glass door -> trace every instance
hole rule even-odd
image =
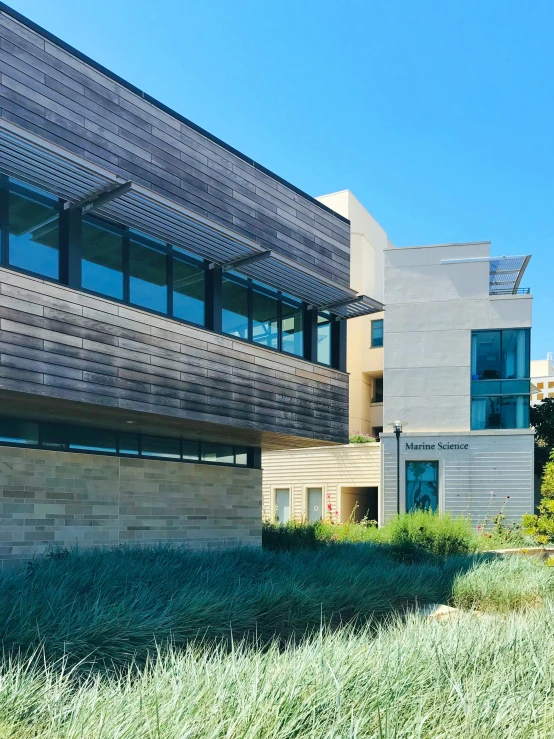
[[[438,475],[439,465],[438,461],[421,461],[406,461],[406,510],[410,511],[418,509],[436,511],[438,508],[439,488],[438,483]]]

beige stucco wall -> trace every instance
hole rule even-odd
[[[367,295],[381,302],[384,300],[384,258],[385,250],[392,247],[385,231],[350,190],[344,190],[319,197],[318,200],[350,220],[351,226],[351,259],[350,286],[359,293]],[[373,378],[383,377],[383,348],[371,348],[371,321],[384,318],[384,312],[348,320],[347,359],[347,370],[350,376],[349,387],[349,434],[363,433],[371,434],[373,428],[383,426],[383,413],[382,404],[372,404],[373,394]]]
[[[325,507],[329,502],[333,511],[339,511],[339,519],[342,515],[341,487],[380,487],[380,447],[379,443],[341,445],[341,446],[268,452],[262,454],[263,482],[263,517],[271,520],[274,515],[274,488],[291,488],[291,518],[301,520],[306,517],[306,487],[322,487]]]
[[[62,547],[173,542],[196,549],[242,545],[261,546],[261,471],[252,469],[48,451],[0,446],[0,562],[4,565],[42,553],[52,546]]]

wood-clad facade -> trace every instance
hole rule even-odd
[[[261,543],[261,451],[345,443],[348,432],[348,376],[345,371],[346,317],[373,308],[349,288],[349,221],[38,27],[0,2],[0,561],[26,558],[53,546],[175,539],[195,547]],[[122,469],[135,484],[122,490]]]
[[[349,286],[349,225],[348,221],[287,183],[179,116],[150,101],[147,95],[120,80],[114,75],[87,62],[83,56],[18,20],[0,2],[0,114],[2,118],[35,133],[85,159],[105,166],[118,175],[131,180],[186,206],[191,210],[254,241],[283,254],[344,286]]]

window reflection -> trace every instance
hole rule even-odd
[[[329,313],[319,313],[317,320],[317,361],[326,365],[331,365],[331,317]]]
[[[282,336],[282,351],[290,353],[299,356],[303,356],[303,316],[302,303],[290,296],[283,295],[282,304],[282,326],[281,330]]]
[[[203,326],[205,322],[205,269],[203,263],[198,260],[174,254],[173,269],[173,316]]]
[[[167,313],[167,254],[165,248],[134,235],[130,238],[130,301],[135,304],[162,313]]]
[[[253,341],[257,343],[277,349],[278,345],[278,291],[272,288],[253,282]]]
[[[59,279],[59,204],[57,199],[37,189],[11,181],[9,189],[9,265],[54,279]]]
[[[248,279],[236,273],[230,272],[223,275],[222,284],[222,330],[226,333],[244,339],[248,339]]]
[[[117,299],[122,300],[124,295],[123,266],[123,230],[88,216],[83,218],[82,231],[81,284],[83,288]]]

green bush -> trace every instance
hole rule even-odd
[[[476,551],[478,546],[477,537],[468,518],[454,517],[450,513],[441,514],[421,510],[398,516],[387,523],[382,530],[382,537],[392,545],[398,555],[402,558],[413,559],[422,553],[443,557],[470,553]]]
[[[541,545],[545,545],[554,543],[554,449],[550,455],[549,461],[545,466],[541,488],[542,497],[539,507],[539,515],[526,514],[523,518],[523,524],[525,532],[533,537],[536,542]]]
[[[349,443],[354,444],[373,443],[377,441],[373,436],[362,434],[354,434],[349,437]]]
[[[291,523],[284,525],[263,523],[263,542],[264,548],[275,550],[291,550],[299,548],[315,548],[328,544],[351,542],[356,543],[366,542],[390,545],[388,552],[401,559],[416,560],[432,555],[443,557],[453,555],[470,553],[478,550],[480,541],[467,518],[455,518],[449,514],[442,514],[423,511],[402,514],[392,519],[379,529],[370,523],[361,524],[351,521],[341,524],[335,524],[328,522],[319,522],[314,524],[300,523]]]

